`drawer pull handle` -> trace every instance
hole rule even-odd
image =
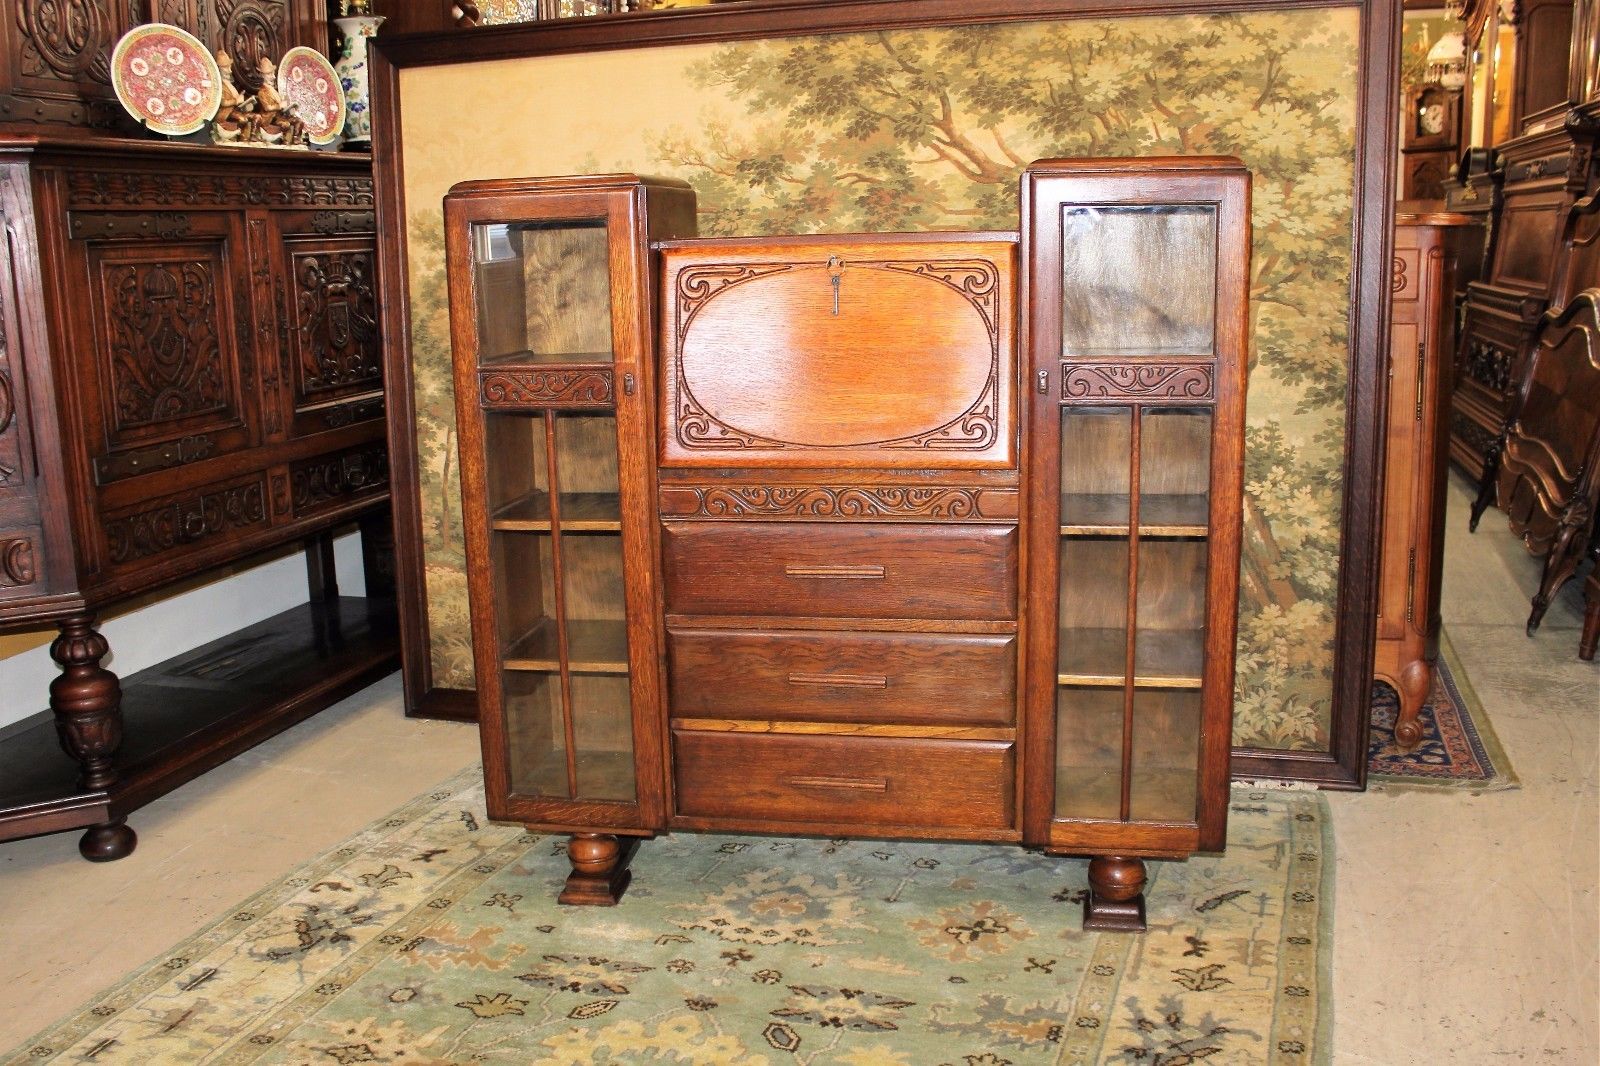
[[[869,779],[823,776],[791,777],[786,779],[788,784],[802,788],[813,788],[886,793],[888,789],[888,779]]]
[[[871,688],[887,688],[888,677],[883,675],[800,673],[789,673],[787,679],[790,684],[801,685],[833,686]]]
[[[832,579],[858,579],[877,580],[886,578],[886,567],[879,565],[838,565],[810,566],[786,565],[784,571],[786,576],[793,577]]]

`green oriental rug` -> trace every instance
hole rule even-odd
[[[1085,862],[1046,858],[1014,847],[678,834],[645,843],[634,860],[634,882],[619,908],[562,908],[553,902],[567,872],[563,840],[487,823],[477,770],[460,775],[261,892],[3,1059],[7,1063],[252,1063],[531,1064],[670,1063],[1011,1066],[1052,1063],[1305,1063],[1326,1062],[1333,853],[1325,802],[1316,792],[1234,790],[1226,855],[1151,865],[1147,935],[1079,931]]]

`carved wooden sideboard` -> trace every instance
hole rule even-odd
[[[12,0],[0,22],[0,124],[34,123],[108,130],[136,129],[116,100],[110,81],[109,57],[114,44],[128,29],[151,20],[178,25],[195,34],[211,51],[226,50],[234,59],[237,78],[252,92],[259,87],[258,60],[264,56],[276,62],[291,47],[306,46],[324,50],[328,47],[327,7],[323,0]]]
[[[183,701],[171,686],[200,689],[227,678],[187,723],[167,723],[175,748],[143,736],[118,758],[123,728],[118,679],[100,664],[109,649],[95,628],[96,609],[353,521],[362,521],[369,549],[383,541],[388,485],[375,279],[375,228],[370,163],[363,157],[74,138],[0,138],[0,205],[7,243],[0,258],[0,626],[59,622],[62,634],[51,651],[64,670],[50,691],[55,731],[82,771],[76,788],[61,788],[56,763],[9,772],[29,743],[50,743],[50,722],[4,740],[5,781],[0,786],[0,839],[89,824],[81,849],[90,858],[118,858],[134,846],[127,811],[297,719],[393,663],[395,648],[386,608],[378,601],[338,597],[326,538],[312,555],[314,604],[247,640],[226,641],[195,659],[161,697],[142,695],[132,702],[161,709]],[[296,626],[301,657],[291,664],[261,661],[262,649]],[[382,592],[383,575],[371,568],[373,592]]]

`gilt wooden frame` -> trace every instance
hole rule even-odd
[[[1330,750],[1301,751],[1234,748],[1233,776],[1295,779],[1337,789],[1365,788],[1372,677],[1382,495],[1384,417],[1399,103],[1397,74],[1402,0],[1064,0],[991,0],[979,6],[967,0],[751,0],[735,4],[376,38],[370,58],[380,254],[392,491],[407,713],[471,719],[476,713],[471,691],[434,688],[429,664],[410,341],[400,86],[401,69],[515,58],[834,33],[1068,19],[1355,7],[1361,16],[1349,333],[1351,354],[1345,417],[1345,456]]]

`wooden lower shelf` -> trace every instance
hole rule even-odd
[[[559,525],[562,532],[615,532],[621,529],[620,496],[616,493],[558,493]],[[533,491],[497,509],[491,517],[491,528],[501,531],[548,531],[553,527],[549,494],[543,491]]]
[[[625,675],[629,672],[626,622],[622,620],[569,620],[567,624],[569,668],[573,673]],[[502,659],[502,668],[509,670],[553,672],[560,670],[557,629],[553,619],[545,618],[510,645]]]
[[[1204,631],[1139,629],[1136,634],[1134,683],[1136,687],[1197,689],[1201,687],[1204,658]],[[1121,688],[1126,680],[1126,630],[1119,628],[1066,628],[1058,631],[1058,684]]]
[[[1208,534],[1209,500],[1205,494],[1140,494],[1139,534],[1145,537],[1204,537]],[[1129,494],[1104,494],[1066,493],[1061,496],[1060,533],[1067,536],[1126,535],[1130,533],[1131,500]]]
[[[116,758],[120,779],[107,790],[84,791],[78,785],[79,767],[59,746],[52,712],[44,711],[10,727],[0,739],[0,841],[95,825],[122,817],[395,670],[400,660],[393,601],[343,597],[333,601],[302,605],[122,679],[123,742]]]

